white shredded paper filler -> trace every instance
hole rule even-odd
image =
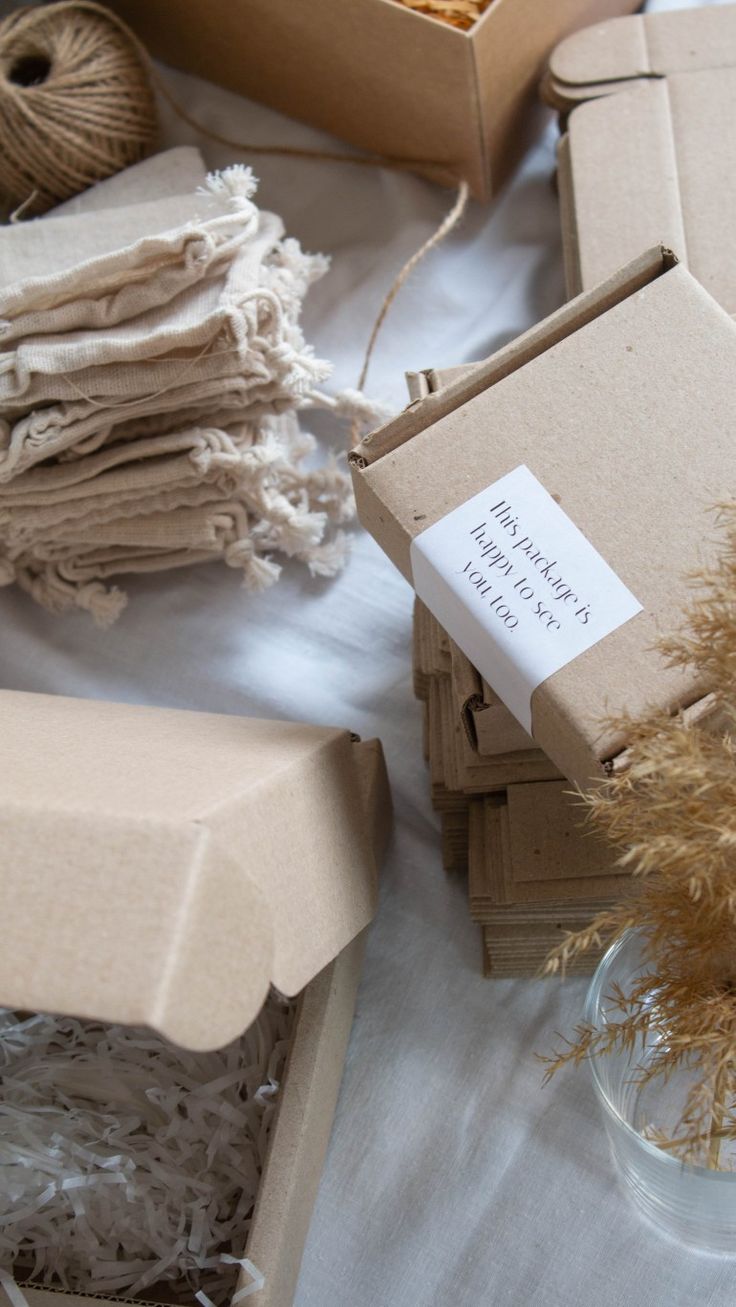
[[[263,1275],[243,1256],[294,1018],[294,1005],[273,993],[247,1033],[224,1049],[204,1054],[181,1050],[149,1031],[48,1016],[0,1012],[0,1286],[13,1307],[26,1307],[20,1283],[48,1285],[79,1292],[152,1298],[163,1281],[207,1307],[245,1300],[263,1287]]]

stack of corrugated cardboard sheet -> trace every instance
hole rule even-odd
[[[450,872],[467,873],[471,917],[481,925],[483,966],[486,975],[510,976],[537,974],[549,953],[566,933],[586,925],[595,913],[618,900],[626,887],[629,875],[613,870],[611,852],[584,825],[584,812],[569,783],[521,727],[420,600],[416,600],[414,618],[414,690],[424,709],[424,746],[430,772],[432,803],[441,816],[443,865]],[[590,971],[600,955],[594,950],[569,968]]]

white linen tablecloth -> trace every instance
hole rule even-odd
[[[536,1053],[551,1050],[557,1030],[569,1031],[580,1014],[586,982],[487,981],[480,976],[480,933],[469,917],[464,885],[441,871],[437,819],[431,810],[420,738],[420,712],[411,691],[411,591],[370,538],[359,532],[347,571],[333,583],[311,582],[293,568],[272,591],[255,599],[239,589],[237,576],[216,565],[130,582],[130,605],[112,631],[96,631],[85,616],[52,617],[15,589],[0,591],[0,683],[5,687],[343,725],[384,741],[395,797],[396,832],[384,877],[379,915],[372,931],[336,1121],[302,1267],[296,1307],[557,1307],[733,1306],[736,1301],[736,1261],[694,1254],[658,1235],[642,1222],[616,1184],[587,1071],[565,1073],[544,1089]],[[403,370],[481,358],[560,304],[564,295],[557,207],[553,186],[555,132],[551,128],[507,191],[491,209],[472,204],[461,228],[417,271],[393,307],[379,342],[367,390],[396,409],[406,403]],[[334,388],[355,385],[370,327],[392,277],[447,211],[449,195],[414,177],[338,165],[258,157],[259,203],[278,212],[307,249],[332,254],[332,271],[309,295],[305,326],[319,353],[335,362]],[[171,75],[174,88],[197,119],[238,138],[265,143],[332,145],[318,133],[193,79]],[[197,141],[197,136],[166,113],[166,144]],[[200,142],[212,166],[232,161],[232,152]]]

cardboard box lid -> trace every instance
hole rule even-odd
[[[4,946],[0,954],[0,1004],[146,1026],[193,1050],[218,1047],[240,1034],[257,1014],[271,982],[289,996],[298,992],[371,920],[376,900],[375,803],[356,765],[356,748],[349,732],[305,725],[3,691],[0,695],[0,912],[4,925]]]
[[[552,53],[544,86],[544,97],[564,112],[580,100],[618,92],[635,80],[668,77],[673,74],[736,66],[736,4],[613,18],[609,21],[591,26],[564,39]]]
[[[690,704],[707,692],[688,669],[670,669],[652,649],[660,632],[674,629],[691,594],[687,575],[710,560],[716,545],[712,507],[727,493],[736,473],[736,454],[731,434],[736,420],[736,325],[683,267],[661,248],[641,257],[600,288],[582,295],[459,380],[424,399],[361,443],[352,459],[360,519],[410,581],[410,545],[414,536],[524,462],[643,606],[643,610],[535,688],[531,702],[534,739],[567,777],[585,786],[627,743],[602,720],[626,708],[636,715],[654,704],[669,708]]]

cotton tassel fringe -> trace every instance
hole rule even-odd
[[[17,584],[53,613],[82,608],[102,627],[112,625],[126,604],[126,594],[110,578],[219,559],[242,574],[245,589],[258,593],[278,581],[285,559],[297,560],[315,577],[333,577],[346,563],[349,541],[342,529],[355,518],[351,485],[344,459],[331,454],[319,466],[316,440],[300,429],[297,414],[323,409],[351,426],[374,423],[385,415],[356,390],[328,396],[321,387],[331,369],[305,342],[298,320],[306,290],[327,271],[327,259],[304,254],[295,240],[266,234],[277,221],[258,212],[252,200],[256,184],[249,168],[238,165],[208,177],[202,200],[215,206],[215,215],[202,225],[201,255],[212,277],[230,267],[213,321],[213,338],[184,365],[178,350],[172,358],[172,382],[152,394],[140,393],[139,378],[150,364],[117,362],[113,373],[106,357],[76,376],[55,368],[47,379],[30,378],[49,401],[23,414],[16,397],[0,417],[0,585]],[[37,310],[12,290],[5,297],[16,315],[47,313],[55,324],[53,303]],[[125,400],[103,397],[108,375],[118,388],[121,370],[131,383]],[[157,471],[149,492],[140,484],[138,450]],[[131,254],[109,257],[105,276],[121,275]],[[84,309],[67,308],[74,275],[63,277],[64,310],[76,320]],[[0,376],[0,384],[23,386],[24,376],[19,367]],[[89,270],[80,268],[78,278],[85,295],[94,295]],[[99,333],[107,350],[115,332]],[[190,450],[187,468],[182,462],[187,444]]]

